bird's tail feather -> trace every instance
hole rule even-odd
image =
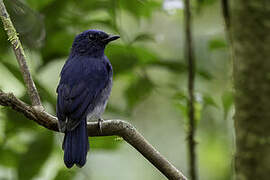
[[[64,152],[64,160],[66,167],[71,168],[75,163],[78,167],[82,167],[86,163],[86,159],[88,148],[89,150],[89,145],[87,133],[87,127],[86,120],[84,120],[80,122],[80,123],[74,130],[66,132],[65,135],[62,148],[63,148]]]

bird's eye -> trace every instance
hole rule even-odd
[[[93,38],[95,38],[93,34],[89,34],[88,38],[90,39],[88,40],[92,40],[91,41],[95,39]]]

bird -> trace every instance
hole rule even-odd
[[[58,120],[59,131],[65,133],[62,148],[64,151],[64,162],[67,168],[72,168],[74,164],[78,167],[83,167],[86,162],[87,153],[89,149],[89,144],[87,132],[87,120],[98,120],[100,131],[101,131],[102,120],[101,116],[105,110],[107,102],[111,92],[113,71],[111,63],[104,53],[105,48],[108,43],[117,39],[121,36],[108,34],[104,32],[105,31],[89,29],[77,35],[74,40],[71,48],[69,56],[62,69],[60,75],[60,80],[56,90],[57,94],[57,99],[56,112]]]

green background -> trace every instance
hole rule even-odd
[[[184,58],[183,5],[181,0],[168,1],[152,0],[30,0],[23,1],[24,5],[15,1],[5,1],[8,10],[24,44],[29,66],[44,105],[48,112],[55,114],[56,95],[55,91],[59,80],[59,74],[68,55],[74,36],[87,29],[100,29],[110,33],[119,34],[122,38],[106,47],[106,54],[111,61],[114,69],[114,83],[110,100],[103,119],[122,119],[132,123],[154,147],[186,175],[188,175],[186,138],[187,116],[187,73],[186,62]],[[61,147],[63,135],[52,132],[25,118],[21,115],[5,107],[0,107],[0,179],[39,180],[100,179],[104,180],[121,179],[135,180],[140,179],[154,180],[166,178],[157,170],[133,148],[122,140],[116,137],[107,137],[89,138],[91,147],[88,156],[86,166],[81,169],[76,167],[71,169],[65,168],[63,161],[63,153]],[[234,151],[233,136],[232,105],[233,101],[231,89],[231,62],[229,51],[225,39],[224,28],[219,1],[213,0],[198,0],[192,2],[194,47],[197,65],[195,86],[197,131],[196,137],[199,178],[203,180],[227,180],[232,178],[233,156]],[[24,84],[14,55],[11,49],[1,24],[0,33],[0,88],[6,92],[12,92],[21,99],[29,103]]]

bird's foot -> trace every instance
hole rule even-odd
[[[99,118],[98,121],[98,125],[100,133],[101,135],[102,133],[102,122],[105,121],[101,118]]]

